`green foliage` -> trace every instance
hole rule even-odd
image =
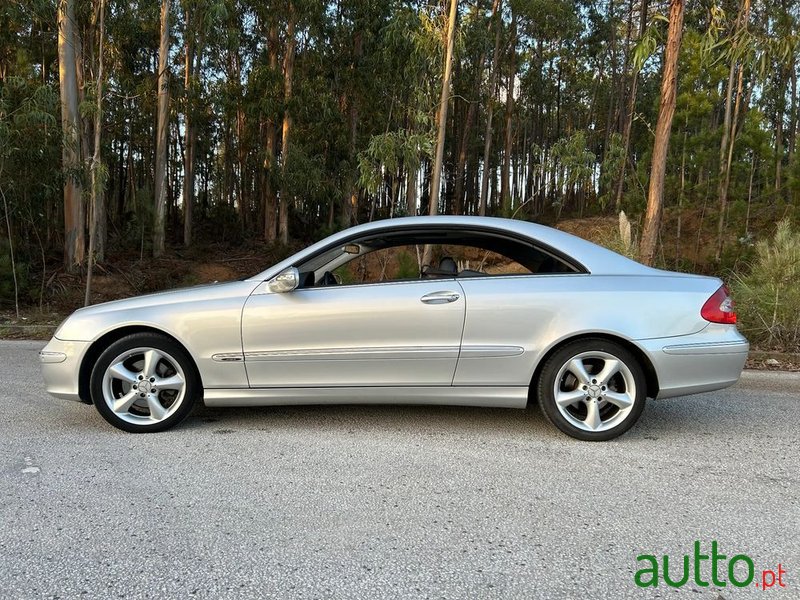
[[[401,251],[396,257],[398,268],[396,279],[411,279],[420,277],[419,268],[416,257],[405,251]]]
[[[613,199],[613,195],[616,191],[614,185],[618,178],[622,166],[626,159],[622,142],[622,136],[617,133],[613,133],[609,139],[609,144],[604,157],[601,167],[601,173],[600,188],[607,191],[598,197],[598,201],[602,210],[606,209],[610,204]]]
[[[16,269],[12,270],[11,254],[9,244],[7,239],[0,239],[0,305],[8,307],[14,306],[15,298],[15,291],[14,272],[16,272],[16,283],[18,287],[20,303],[28,303],[35,299],[30,296],[35,291],[30,288],[27,264],[16,261]]]
[[[324,180],[323,169],[320,156],[311,156],[306,153],[303,148],[297,148],[291,147],[286,162],[286,168],[279,181],[283,189],[291,196],[309,200],[319,193]]]
[[[35,84],[18,77],[9,77],[0,88],[0,162],[7,172],[18,167],[24,167],[23,163],[28,160],[42,161],[42,151],[47,150],[54,137],[58,136],[56,114],[58,107],[58,96],[52,86]]]
[[[447,3],[294,0],[296,48],[290,101],[284,97],[289,1],[182,0],[171,3],[168,244],[181,243],[187,120],[196,131],[194,229],[198,251],[207,243],[264,238],[266,202],[282,194],[289,204],[290,236],[298,246],[353,222],[416,213],[425,207],[443,65]],[[666,3],[650,3],[644,35],[638,35],[640,3],[555,0],[504,0],[493,20],[493,1],[458,3],[457,37],[446,126],[443,180],[448,211],[459,205],[466,214],[476,214],[481,183],[491,180],[488,214],[499,215],[499,177],[505,162],[510,166],[512,200],[506,214],[549,222],[562,216],[610,215],[624,166],[621,206],[636,224],[644,210],[660,91]],[[677,103],[665,181],[666,217],[680,203],[685,225],[678,245],[661,233],[664,249],[680,247],[681,257],[666,256],[668,263],[709,271],[740,267],[756,249],[736,238],[758,239],[765,223],[800,210],[800,148],[793,123],[792,72],[797,74],[800,45],[800,19],[795,4],[768,0],[752,4],[746,27],[737,24],[741,2],[687,3],[678,75]],[[61,168],[62,143],[55,0],[0,2],[0,185],[7,197],[16,257],[35,285],[59,263],[63,244],[63,177],[81,179],[87,202],[93,128],[97,41],[92,2],[77,2],[76,27],[81,36],[81,164],[66,174]],[[109,247],[120,254],[145,255],[151,251],[159,1],[138,2],[133,10],[115,2],[107,5],[100,184],[107,201]],[[731,163],[723,261],[709,264],[688,249],[715,238],[724,106],[731,64],[744,76]],[[622,145],[634,77],[636,83],[629,148]],[[624,254],[636,247],[613,230],[607,243]],[[187,43],[197,52],[193,74],[184,82]],[[287,111],[293,117],[288,150],[283,149],[282,124]],[[510,127],[512,152],[506,157],[504,140]],[[783,123],[781,152],[776,148],[778,123]],[[506,93],[515,97],[506,121]],[[266,141],[271,141],[275,160],[270,164]],[[343,199],[357,198],[351,214]],[[494,60],[495,32],[499,32],[498,58]],[[488,165],[482,158],[488,130]]]
[[[662,29],[669,20],[664,15],[658,14],[653,17],[649,27],[645,30],[643,35],[637,42],[633,50],[633,61],[634,68],[638,71],[642,69],[647,61],[655,54],[660,43],[662,43],[664,36]]]
[[[585,186],[592,175],[597,158],[587,147],[586,132],[579,131],[567,138],[561,138],[551,146],[551,157],[558,166],[558,187]]]
[[[119,231],[118,244],[130,248],[138,250],[141,256],[150,252],[151,245],[154,214],[152,189],[146,188],[136,190],[132,210],[126,213]]]
[[[800,350],[800,263],[800,232],[793,229],[788,218],[779,222],[772,240],[760,240],[755,247],[755,257],[750,273],[744,276],[735,277],[733,287],[742,331],[755,343],[790,350]]]
[[[54,192],[60,188],[61,176],[57,167],[60,156],[60,133],[56,117],[58,109],[58,96],[54,87],[19,76],[13,76],[0,83],[0,193],[4,199],[0,206],[0,303],[6,304],[14,302],[14,285],[9,243],[14,243],[15,269],[20,303],[25,304],[37,301],[38,290],[30,282],[38,277],[32,271],[42,272],[41,241],[45,230],[54,226],[46,218],[47,213],[58,215],[58,207],[54,202]],[[6,218],[10,221],[12,240],[8,240]]]
[[[376,135],[372,137],[366,150],[359,154],[359,184],[370,193],[375,193],[381,183],[384,170],[395,174],[401,165],[406,169],[418,169],[423,158],[431,158],[434,144],[432,133],[416,133],[405,130]]]

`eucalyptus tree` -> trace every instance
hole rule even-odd
[[[660,230],[664,199],[664,181],[667,163],[667,154],[676,102],[678,69],[678,60],[683,32],[684,10],[684,0],[670,0],[668,22],[668,30],[665,45],[659,110],[654,139],[646,215],[640,245],[640,260],[649,266],[653,262]]]
[[[486,77],[487,57],[492,49],[493,32],[499,19],[500,0],[491,0],[491,3],[477,2],[471,6],[462,20],[460,30],[463,41],[458,72],[463,76],[455,78],[453,86],[454,104],[453,134],[456,138],[455,151],[455,166],[452,201],[452,213],[457,214],[476,209],[477,194],[469,189],[470,182],[477,181],[477,156],[469,156],[472,150],[475,127],[480,107],[491,110],[491,103],[483,104],[484,81]],[[461,111],[461,125],[459,131],[458,112],[459,100],[462,106],[466,103],[466,109]],[[488,17],[485,10],[491,6]],[[472,172],[468,174],[468,161]]]
[[[747,242],[733,244],[732,224],[749,239],[767,215],[776,217],[800,196],[800,154],[797,149],[800,4],[795,0],[725,0],[687,4],[672,139],[669,146],[659,114],[664,66],[665,0],[474,0],[470,2],[403,0],[178,0],[105,0],[104,84],[98,96],[98,0],[31,0],[0,3],[0,127],[7,132],[0,185],[8,206],[6,227],[0,229],[0,271],[5,272],[12,243],[22,300],[30,272],[40,284],[48,260],[62,260],[71,272],[86,264],[83,235],[96,231],[92,259],[102,259],[101,210],[107,206],[109,239],[116,250],[143,255],[162,251],[168,238],[203,248],[205,242],[263,237],[267,242],[303,240],[367,219],[440,211],[470,214],[506,214],[545,221],[624,208],[636,225],[648,199],[648,167],[652,164],[651,193],[661,186],[680,218],[678,239],[694,227],[696,253],[720,256],[719,269],[730,256],[747,252]],[[39,99],[62,92],[63,103],[50,106]],[[685,255],[689,244],[677,242],[664,248]],[[448,46],[452,44],[450,83],[445,86]],[[108,203],[84,205],[94,191]],[[33,119],[35,105],[53,121]],[[97,125],[97,101],[102,100],[102,121]],[[88,184],[106,173],[106,185]],[[700,244],[710,232],[718,243]]]
[[[225,3],[221,0],[183,0],[184,32],[184,146],[182,198],[184,215],[183,242],[185,246],[191,246],[193,239],[193,230],[195,193],[195,167],[198,130],[196,120],[199,116],[199,98],[203,83],[203,57],[209,32],[213,33],[216,26],[227,18]]]
[[[58,0],[58,49],[63,141],[62,152],[62,168],[64,172],[64,186],[63,190],[64,208],[64,264],[67,271],[75,272],[83,261],[85,246],[81,166],[81,144],[76,55],[77,38],[75,28],[75,0]]]
[[[60,107],[58,84],[54,82],[42,83],[41,74],[33,65],[17,61],[13,75],[9,73],[0,86],[0,206],[2,210],[0,230],[0,303],[13,299],[16,310],[37,300],[40,307],[43,303],[46,278],[50,276],[47,257],[51,249],[62,241],[61,216],[63,185],[62,172],[53,166],[59,164],[63,146],[58,120]]]
[[[372,89],[378,101],[373,103],[372,119],[368,129],[371,133],[358,156],[359,185],[374,200],[379,199],[387,180],[394,183],[392,187],[398,197],[390,196],[396,208],[402,203],[403,214],[427,213],[429,208],[421,203],[418,193],[421,188],[424,199],[430,199],[430,185],[420,184],[419,175],[430,178],[432,160],[436,137],[436,113],[440,105],[441,83],[430,75],[443,70],[442,42],[447,22],[434,12],[418,11],[410,6],[401,6],[389,15],[381,28],[374,52],[373,64],[377,79]],[[401,202],[402,187],[406,191]]]
[[[341,192],[341,225],[348,226],[358,221],[358,193],[355,163],[357,159],[358,131],[360,107],[364,102],[364,92],[361,78],[358,73],[363,67],[364,46],[365,38],[365,8],[362,2],[357,2],[343,8],[349,9],[352,28],[346,28],[347,32],[352,34],[352,41],[349,47],[342,43],[344,52],[349,56],[349,63],[344,71],[347,80],[343,85],[346,89],[342,94],[342,108],[347,125],[347,155],[346,168],[347,174],[344,179],[344,188]],[[345,19],[343,9],[340,13],[340,21]]]
[[[101,222],[104,231],[104,223],[106,216],[104,190],[106,175],[106,171],[102,163],[101,148],[103,113],[104,55],[105,27],[105,17],[106,9],[105,0],[97,0],[97,10],[99,25],[97,55],[97,67],[95,87],[94,140],[93,153],[90,171],[90,175],[89,244],[87,262],[87,275],[85,291],[84,305],[89,306],[91,299],[91,291],[93,268],[98,239],[102,237]]]
[[[161,19],[157,85],[158,110],[156,140],[156,159],[154,183],[154,215],[153,238],[153,255],[157,257],[163,255],[165,248],[165,220],[167,197],[167,185],[168,140],[170,99],[169,78],[170,72],[169,61],[170,39],[170,0],[162,0],[161,9]]]
[[[719,262],[722,252],[731,165],[736,138],[739,112],[742,108],[744,89],[744,73],[748,66],[749,42],[750,0],[742,0],[731,33],[728,55],[730,63],[727,81],[719,158],[718,195],[719,210],[717,232],[717,240],[715,258]]]
[[[452,71],[453,56],[455,44],[455,36],[458,4],[458,0],[449,0],[449,8],[447,20],[447,31],[445,43],[445,56],[438,113],[436,121],[437,133],[434,161],[431,174],[429,209],[431,215],[438,214],[440,198],[440,181],[443,161],[448,109],[450,101],[450,90]]]
[[[630,148],[631,134],[636,103],[639,74],[643,61],[641,56],[637,58],[633,57],[630,49],[633,14],[634,14],[633,0],[629,3],[628,30],[626,45],[629,49],[626,53],[626,65],[631,65],[626,93],[626,104],[621,142],[622,146],[622,159],[619,163],[619,169],[615,189],[615,208],[618,213],[621,209],[625,178],[627,159]],[[648,14],[648,0],[640,0],[640,8],[637,40],[641,41],[647,28]]]
[[[266,242],[274,242],[277,237],[277,197],[275,193],[273,184],[275,168],[277,138],[275,109],[270,106],[267,110],[268,114],[264,124],[265,133],[264,182],[262,187],[264,218],[264,234]],[[278,26],[275,18],[271,17],[268,22],[267,44],[269,77],[268,84],[279,79],[278,68]]]
[[[282,185],[279,202],[278,238],[283,245],[287,244],[289,237],[289,207],[290,201],[288,187],[286,183],[290,153],[289,145],[293,121],[292,110],[292,99],[295,52],[296,45],[295,28],[297,18],[293,2],[290,0],[288,7],[286,41],[283,64],[284,82],[283,95],[284,102],[283,121],[281,132],[281,167]]]
[[[797,2],[789,2],[782,0],[778,2],[770,2],[770,21],[767,26],[768,35],[764,43],[764,53],[761,67],[772,74],[770,78],[774,85],[770,86],[774,95],[775,158],[774,187],[776,197],[781,198],[785,196],[785,189],[783,172],[788,150],[788,164],[792,165],[796,139],[798,103],[797,79],[798,57],[800,53],[800,7]],[[791,99],[787,102],[787,92]]]
[[[505,216],[511,208],[511,167],[513,147],[513,131],[512,122],[514,114],[514,97],[516,85],[517,69],[517,13],[513,2],[509,2],[510,16],[509,30],[507,47],[508,67],[505,92],[505,110],[503,159],[501,171],[500,212]]]
[[[481,186],[479,205],[479,216],[485,216],[487,207],[490,175],[489,165],[493,130],[493,101],[496,91],[499,68],[501,36],[502,32],[502,0],[499,1],[493,16],[494,42],[490,72],[488,80],[486,108],[486,121],[484,133],[483,160],[482,159],[483,174]]]

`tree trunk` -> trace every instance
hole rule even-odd
[[[189,20],[193,15],[189,15],[187,8],[187,25],[185,59],[185,72],[184,85],[186,101],[185,112],[185,132],[183,199],[184,213],[184,246],[189,247],[193,240],[193,225],[195,174],[195,159],[197,136],[196,126],[194,120],[195,86],[194,77],[200,75],[200,64],[203,44],[201,35],[199,50],[196,46],[194,35],[189,29]]]
[[[348,104],[349,139],[348,148],[348,167],[349,171],[346,177],[345,195],[342,199],[342,218],[344,227],[348,227],[358,221],[358,194],[356,177],[357,165],[356,149],[357,145],[358,107],[355,93],[352,88],[349,93]],[[354,76],[363,53],[363,35],[361,31],[355,31],[353,45],[353,61],[350,66]],[[351,89],[354,84],[351,78]]]
[[[626,118],[623,129],[622,150],[622,158],[618,178],[616,183],[615,200],[615,209],[618,214],[621,209],[627,160],[629,151],[632,125],[635,109],[637,90],[638,76],[639,72],[638,68],[634,67],[631,74],[630,81],[630,87],[627,99]],[[640,19],[638,36],[640,40],[647,26],[648,0],[641,0]]]
[[[440,188],[441,174],[443,161],[448,108],[450,93],[453,54],[455,38],[455,30],[458,0],[450,0],[446,46],[446,52],[438,114],[436,119],[437,129],[437,139],[434,163],[432,168],[430,188],[429,214],[436,215],[439,211]]]
[[[126,186],[125,153],[125,142],[120,142],[118,147],[119,149],[118,164],[116,196],[116,211],[113,217],[113,223],[120,224],[123,216],[124,211]]]
[[[418,163],[416,167],[408,168],[406,187],[406,209],[409,216],[417,215],[417,204],[418,200],[417,195],[418,174],[420,166]]]
[[[489,190],[489,179],[491,175],[490,162],[491,145],[493,132],[492,126],[493,116],[493,100],[496,89],[502,27],[501,10],[502,0],[498,4],[495,16],[495,40],[488,89],[486,109],[486,125],[484,135],[483,170],[479,207],[479,216],[485,216],[487,207]]]
[[[455,177],[453,205],[455,214],[469,214],[469,201],[464,202],[465,172],[470,135],[477,111],[478,100],[480,96],[480,89],[483,78],[483,72],[486,55],[482,50],[477,63],[474,85],[473,99],[469,104],[464,121],[463,131],[458,144],[457,160]],[[499,0],[493,0],[492,10],[489,25],[489,31],[491,31],[491,26],[494,22],[499,5]]]
[[[288,188],[286,180],[287,176],[287,164],[289,156],[289,142],[292,123],[291,106],[292,94],[292,82],[296,42],[295,35],[295,14],[294,5],[290,1],[287,33],[286,52],[284,58],[283,68],[284,72],[284,113],[282,129],[281,164],[282,183],[279,204],[279,239],[282,244],[288,244],[289,216],[289,207]]]
[[[169,6],[170,0],[162,0],[161,15],[161,27],[158,68],[158,106],[155,173],[154,192],[155,202],[153,236],[153,257],[159,257],[164,253],[165,245],[165,219],[168,181],[167,176],[168,144],[169,110]]]
[[[618,80],[622,80],[625,76],[619,76],[617,71],[616,46],[616,35],[617,29],[615,17],[614,0],[608,0],[607,11],[607,17],[611,24],[608,43],[610,58],[610,68],[611,72],[603,147],[600,165],[601,171],[608,153],[612,135],[619,121],[620,106],[619,106],[620,98],[614,96],[619,91]],[[602,173],[599,179],[598,196],[603,197],[606,192]]]
[[[738,79],[735,103],[732,121],[730,131],[730,140],[726,160],[725,175],[723,183],[725,192],[725,198],[727,198],[727,191],[730,187],[731,171],[735,141],[737,133],[737,125],[742,104],[743,92],[743,68],[741,65],[738,71]],[[720,223],[723,227],[718,232],[718,248],[717,261],[720,257],[722,248],[722,236],[726,217],[726,212],[722,211]]]
[[[245,131],[245,117],[243,105],[243,89],[241,85],[242,61],[238,47],[229,52],[229,63],[232,77],[228,80],[235,82],[234,88],[236,101],[235,124],[235,164],[232,168],[234,182],[236,209],[240,228],[243,234],[248,230],[249,220],[248,176],[246,165],[247,149]]]
[[[470,202],[468,198],[465,203],[465,183],[466,169],[470,136],[477,111],[477,100],[473,100],[468,108],[465,120],[464,127],[460,141],[455,174],[453,205],[454,214],[469,214],[469,210]]]
[[[453,214],[462,214],[464,211],[464,181],[467,152],[472,125],[476,112],[476,99],[469,102],[464,119],[462,132],[458,142],[457,149],[456,169],[454,179],[453,204]],[[480,85],[482,74],[482,69],[479,65],[477,69],[475,96],[477,98],[480,92]]]
[[[555,114],[556,128],[555,139],[559,139],[561,136],[561,115],[562,93],[562,81],[563,67],[562,62],[560,59],[557,66],[556,102],[556,110]],[[562,41],[559,39],[557,49],[557,54],[560,58],[562,51]]]
[[[500,212],[504,216],[508,216],[511,203],[511,165],[513,150],[513,134],[512,121],[514,106],[514,99],[513,95],[516,72],[516,16],[512,8],[510,31],[510,60],[506,95],[505,118],[505,126],[504,155],[501,170]]]
[[[797,141],[797,131],[798,109],[797,103],[798,99],[797,73],[795,65],[793,63],[791,68],[790,91],[791,97],[790,113],[789,128],[787,132],[788,142],[788,161],[789,169],[795,170],[795,157]],[[798,192],[793,191],[794,195]]]
[[[737,110],[741,102],[742,70],[744,65],[738,63],[737,44],[740,30],[747,27],[749,16],[750,0],[744,0],[736,21],[734,35],[734,46],[728,76],[722,134],[720,148],[718,194],[719,212],[717,230],[717,240],[715,258],[717,263],[721,258],[727,202],[728,188],[730,177],[729,173],[733,149],[735,142],[735,133],[736,121],[732,114],[734,88],[737,68],[739,72],[736,100]]]
[[[756,153],[752,152],[751,165],[748,186],[748,190],[747,209],[745,218],[744,235],[745,237],[749,237],[749,226],[753,192],[753,181],[756,168]]]
[[[680,264],[682,227],[682,210],[685,196],[686,182],[686,164],[688,129],[688,124],[689,118],[687,113],[684,124],[681,154],[680,181],[680,189],[678,198],[675,255],[676,271]]]
[[[102,97],[104,57],[104,38],[105,28],[104,24],[105,6],[104,0],[99,0],[99,30],[96,83],[96,108],[94,118],[94,149],[91,167],[91,197],[89,225],[90,229],[86,287],[85,291],[84,306],[88,306],[91,302],[91,290],[95,250],[98,239],[100,217],[105,218],[103,187],[104,183],[101,173],[101,142],[102,120]]]
[[[277,135],[275,121],[270,113],[266,123],[265,155],[264,166],[265,173],[263,194],[264,214],[264,235],[267,243],[274,243],[277,237],[276,216],[276,198],[273,186],[275,178],[274,174],[276,137]],[[273,21],[270,25],[268,35],[268,56],[270,73],[277,74],[278,64],[278,29],[277,22]]]
[[[104,261],[107,237],[107,227],[108,215],[107,200],[105,196],[105,190],[110,176],[106,171],[105,179],[100,182],[100,186],[98,191],[97,202],[93,202],[95,242],[93,247],[92,260],[96,262]],[[99,22],[97,68],[97,85],[97,111],[100,115],[102,106],[101,100],[102,86],[104,79],[104,71],[103,56],[105,41],[105,0],[97,0],[97,10],[94,18]],[[102,120],[97,116],[94,123],[95,133],[95,147],[99,145],[99,138],[96,129],[102,126]],[[100,154],[98,152],[96,162],[98,166],[102,166]],[[92,183],[94,192],[94,181]]]
[[[640,260],[647,265],[651,265],[654,257],[660,228],[663,203],[664,181],[670,133],[676,103],[678,58],[680,49],[684,14],[684,0],[670,0],[668,33],[665,50],[660,102],[658,119],[656,127],[650,178],[647,209],[640,247]]]
[[[192,14],[187,6],[186,13],[186,35],[184,85],[185,99],[184,132],[185,138],[184,161],[183,202],[184,214],[184,246],[189,247],[192,243],[194,187],[194,121],[192,113],[193,106],[192,80],[194,69],[194,36],[190,29]]]
[[[625,121],[627,117],[623,105],[626,101],[626,93],[630,82],[629,73],[632,57],[630,52],[633,33],[634,10],[635,6],[634,0],[628,0],[625,41],[624,43],[622,67],[617,80],[617,112],[618,120],[614,127],[621,133],[623,130]]]
[[[68,272],[75,272],[83,261],[84,255],[84,238],[82,188],[78,174],[81,166],[80,133],[76,61],[74,45],[75,35],[75,15],[74,8],[75,0],[59,0],[58,11],[58,38],[59,72],[63,141],[62,150],[62,167],[65,173],[63,193],[64,199],[64,221],[65,229],[64,252],[64,266]]]
[[[778,98],[775,121],[776,125],[775,132],[775,174],[774,187],[776,200],[781,197],[782,185],[782,168],[784,149],[784,143],[783,136],[785,104],[786,80],[782,68],[778,75]]]
[[[74,35],[73,35],[76,70],[76,77],[78,93],[78,106],[80,107],[85,99],[85,89],[86,85],[84,63],[83,37],[89,40],[93,39],[89,31],[81,31],[78,25],[80,21],[80,16],[77,16],[74,26]],[[81,139],[80,146],[80,158],[82,165],[88,166],[90,161],[90,153],[92,152],[89,141],[92,137],[91,132],[91,118],[85,118],[81,115],[79,109],[79,127]],[[80,3],[77,3],[78,13],[80,15]]]

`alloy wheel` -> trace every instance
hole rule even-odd
[[[636,399],[636,382],[631,369],[619,358],[607,352],[595,350],[580,353],[565,362],[556,376],[553,390],[556,407],[564,419],[578,429],[589,432],[601,432],[609,430],[623,422],[633,409]]]
[[[179,362],[165,351],[150,347],[139,347],[124,352],[111,361],[104,374],[102,384],[103,399],[115,416],[129,423],[137,425],[149,425],[162,422],[174,414],[183,402],[186,395],[186,376]]]

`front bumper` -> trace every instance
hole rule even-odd
[[[42,372],[47,392],[53,396],[59,398],[77,401],[82,401],[79,394],[79,378],[80,366],[84,356],[90,345],[90,342],[73,341],[64,341],[53,337],[48,344],[39,353]]]
[[[647,352],[657,373],[659,385],[659,399],[724,389],[734,384],[739,380],[748,355],[749,344],[733,325],[710,324],[700,332],[691,335],[638,341],[639,345]]]

